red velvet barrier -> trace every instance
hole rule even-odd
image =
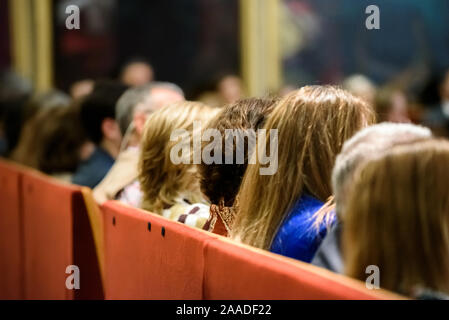
[[[21,181],[21,170],[16,166],[0,160],[0,300],[11,299],[23,299],[23,260],[22,227],[20,187]]]
[[[396,299],[400,297],[383,291],[371,291],[366,289],[362,283],[307,264],[289,259],[263,251],[235,244],[223,238],[170,221],[162,217],[123,205],[117,202],[107,202],[102,208],[104,215],[105,245],[105,299],[268,299]]]
[[[399,297],[382,291],[369,291],[362,283],[301,262],[286,258],[260,250],[234,244],[229,241],[218,240],[207,244],[205,255],[204,298],[214,300],[226,299],[247,300],[271,300],[316,299],[395,299]]]
[[[60,183],[46,176],[35,173],[28,173],[23,176],[23,207],[25,267],[25,299],[99,299],[103,298],[100,273],[91,229],[80,187]],[[66,268],[71,265],[77,265],[80,271],[80,290],[70,290],[66,288],[66,279],[71,274],[66,274]]]
[[[213,240],[214,236],[168,220],[156,215],[122,205],[117,202],[108,202],[102,207],[104,214],[105,246],[105,299],[203,299],[202,287],[204,258],[203,250],[208,241]]]

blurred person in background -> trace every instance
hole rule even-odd
[[[348,195],[352,190],[354,183],[356,169],[371,158],[377,156],[379,153],[384,152],[396,145],[409,143],[418,140],[430,138],[432,134],[428,128],[410,124],[384,123],[380,123],[363,129],[357,133],[343,145],[341,153],[337,156],[332,173],[332,187],[334,196],[332,201],[335,207],[337,221],[331,228],[318,249],[311,263],[340,274],[344,273],[344,266],[341,247],[341,237]]]
[[[92,149],[86,160],[80,164],[72,178],[72,183],[93,188],[101,181],[110,169],[119,153],[122,140],[122,135],[118,124],[115,118],[115,107],[118,100],[128,87],[117,82],[111,81],[100,81],[95,84],[93,92],[81,100],[81,106],[80,115],[83,128],[92,144]]]
[[[21,159],[22,163],[45,173],[66,182],[71,182],[71,176],[75,171],[81,159],[81,155],[82,147],[86,140],[81,125],[79,117],[79,108],[76,106],[68,107],[55,107],[40,110],[32,121],[32,126],[33,130],[28,130],[24,132],[23,141],[29,143],[28,148],[25,159]]]
[[[211,206],[202,210],[203,206],[194,204],[187,208],[186,212],[179,217],[177,221],[193,227],[201,228],[227,237],[234,218],[234,208],[237,204],[236,197],[250,157],[253,150],[249,150],[250,146],[248,137],[257,138],[258,129],[262,129],[266,119],[276,105],[277,99],[269,99],[250,98],[240,100],[224,107],[208,124],[204,130],[215,129],[221,133],[221,139],[211,141],[202,141],[202,150],[208,147],[221,154],[222,163],[214,163],[208,164],[202,161],[198,168],[201,190],[210,202]],[[233,160],[231,164],[226,164],[226,152],[232,152]],[[237,163],[237,153],[242,154],[243,151],[243,163]],[[232,139],[231,150],[225,146]],[[255,136],[251,134],[250,130],[254,130]]]
[[[351,191],[348,196],[344,217],[343,243],[345,274],[362,281],[367,279],[367,267],[373,265],[380,269],[379,287],[407,296],[420,299],[449,299],[449,148],[449,141],[442,139],[426,139],[402,145],[398,145],[371,159],[357,170]]]
[[[377,90],[375,85],[370,79],[363,75],[356,74],[348,77],[343,81],[342,85],[343,89],[347,90],[352,94],[364,100],[371,105],[373,105],[375,100],[376,90]]]
[[[83,79],[85,80],[80,80],[76,82],[71,85],[69,91],[71,96],[74,100],[79,99],[88,95],[93,91],[95,83],[93,80],[87,79]]]
[[[423,124],[430,127],[436,135],[443,136],[449,136],[449,69],[441,78],[438,84],[438,92],[440,101],[439,101],[438,105],[432,107],[432,109],[424,116]]]
[[[409,115],[409,106],[407,97],[405,93],[401,89],[389,86],[385,86],[377,91],[375,98],[375,109],[378,116],[378,122],[410,123],[411,121]]]
[[[2,115],[3,139],[2,137],[4,149],[2,155],[8,158],[10,158],[13,150],[16,149],[17,145],[19,142],[21,132],[24,124],[23,117],[25,106],[29,98],[29,94],[25,94],[17,96],[8,98],[0,101],[0,108]]]
[[[243,98],[244,94],[243,85],[241,80],[238,76],[230,74],[223,77],[220,80],[217,87],[219,95],[224,104],[234,103],[240,99]]]
[[[186,142],[191,150],[193,134],[199,134],[193,131],[193,123],[198,120],[203,126],[218,113],[218,109],[212,108],[201,103],[185,101],[172,104],[162,108],[149,116],[145,125],[141,146],[141,151],[139,161],[139,181],[142,194],[141,208],[163,216],[171,220],[177,221],[180,215],[185,213],[192,204],[200,205],[204,210],[208,210],[207,202],[200,190],[199,182],[196,165],[192,163],[192,152],[180,155],[187,158],[177,165],[172,158],[172,148]],[[183,135],[175,141],[172,140],[172,134],[174,130],[182,130],[190,135],[190,139]]]
[[[58,179],[70,183],[72,177],[83,157],[83,147],[87,140],[80,121],[79,106],[74,105],[67,108],[60,108],[49,110],[49,114],[47,120],[42,124],[43,132],[40,136],[40,141],[36,141],[36,144],[40,145],[39,150],[39,155],[37,161],[38,166],[37,169]]]
[[[221,107],[227,104],[233,103],[244,97],[244,90],[242,80],[237,75],[231,74],[225,74],[217,77],[215,81],[212,81],[213,87],[210,91],[208,90],[199,95],[198,100],[204,103],[213,107]]]
[[[119,125],[121,133],[124,138],[122,142],[121,151],[116,160],[114,165],[102,181],[94,190],[94,196],[96,200],[100,204],[108,200],[117,199],[132,206],[139,207],[140,192],[137,186],[138,171],[137,167],[139,155],[139,146],[143,132],[144,126],[147,118],[150,114],[166,105],[184,100],[184,95],[182,90],[174,84],[162,82],[154,82],[143,86],[128,89],[119,99],[116,106],[116,120]]]
[[[71,101],[69,96],[57,90],[52,90],[48,92],[34,95],[24,106],[22,114],[22,121],[23,125],[21,129],[18,142],[11,154],[11,159],[23,165],[38,168],[36,155],[37,155],[41,146],[35,143],[36,139],[42,134],[44,124],[47,113],[46,112],[53,109],[66,108],[70,105]]]
[[[266,167],[259,161],[247,168],[238,195],[239,200],[237,213],[230,233],[231,239],[305,262],[310,262],[327,231],[334,221],[335,215],[332,210],[322,210],[320,215],[316,214],[332,194],[331,181],[332,168],[344,142],[361,129],[375,122],[375,115],[371,107],[363,100],[339,88],[327,86],[306,86],[289,94],[280,101],[268,117],[264,128],[271,136],[271,130],[278,129],[278,137],[258,141],[258,149],[266,153],[276,149],[277,171],[270,175],[262,175],[260,169]]]
[[[144,85],[149,83],[154,80],[154,71],[151,65],[145,61],[141,59],[135,59],[127,63],[123,68],[120,74],[120,78],[121,82],[128,86],[132,87],[136,87]]]
[[[23,123],[23,113],[25,105],[29,98],[32,92],[32,87],[29,81],[8,70],[0,71],[0,156],[9,157],[11,152],[17,145]]]

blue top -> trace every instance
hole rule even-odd
[[[105,151],[101,148],[97,147],[88,160],[85,161],[80,164],[72,178],[72,183],[83,186],[89,187],[93,189],[96,185],[100,183],[105,176],[113,165],[115,160]]]
[[[273,240],[270,251],[279,254],[306,262],[311,262],[321,242],[325,236],[327,231],[327,225],[323,222],[318,231],[313,225],[314,221],[311,217],[322,207],[324,203],[317,199],[307,194],[303,194],[290,213],[282,222]]]

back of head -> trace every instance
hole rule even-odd
[[[352,185],[353,174],[359,165],[382,152],[396,145],[408,143],[421,139],[430,138],[432,134],[428,128],[410,124],[382,123],[364,128],[347,141],[345,143],[340,154],[336,157],[335,165],[332,172],[332,186],[335,198],[337,212],[340,216],[344,214],[344,207],[345,197],[348,193]]]
[[[264,167],[259,161],[256,165],[248,165],[239,193],[239,210],[232,231],[232,236],[244,242],[263,248],[268,248],[275,232],[284,217],[305,191],[323,202],[331,195],[331,172],[336,156],[340,151],[343,143],[360,129],[374,122],[374,113],[370,106],[360,99],[339,88],[324,86],[307,86],[290,93],[279,102],[269,117],[264,128],[268,132],[266,141],[259,141],[258,148],[267,154],[267,150],[276,150],[277,171],[271,175],[262,175],[260,169]],[[271,142],[271,130],[279,136]]]
[[[13,160],[25,165],[33,167],[37,167],[36,158],[38,151],[38,147],[35,141],[45,128],[44,125],[46,119],[49,114],[55,110],[67,108],[70,104],[70,98],[62,92],[55,90],[53,90],[48,92],[34,95],[25,104],[22,116],[23,121],[24,121],[20,132],[20,136],[16,147],[13,151],[11,157]]]
[[[128,89],[120,98],[117,102],[116,109],[116,119],[119,124],[122,135],[124,135],[132,124],[133,117],[136,111],[136,110],[144,112],[149,114],[159,109],[164,102],[160,103],[158,99],[153,99],[154,93],[158,94],[158,88],[174,94],[166,98],[164,103],[168,104],[179,100],[184,97],[183,90],[174,84],[166,82],[153,82],[148,84]]]
[[[126,86],[114,81],[100,81],[95,84],[93,92],[84,98],[81,103],[81,119],[84,130],[88,136],[95,144],[99,144],[103,138],[102,125],[103,120],[108,119],[115,119],[115,107],[117,102],[123,93],[127,90]]]
[[[366,278],[366,268],[371,265],[379,267],[381,273],[380,280],[381,287],[411,296],[416,289],[427,289],[449,293],[449,144],[448,140],[430,139],[395,146],[359,167],[355,175],[354,186],[350,193],[344,220],[345,224],[343,240],[346,274],[361,280]]]
[[[49,109],[57,107],[66,107],[70,105],[71,101],[70,97],[64,93],[58,90],[53,90],[43,93],[39,93],[32,96],[25,106],[24,114],[23,118],[25,122],[30,119],[34,117],[38,112],[42,110]]]
[[[162,210],[174,204],[177,197],[183,196],[187,197],[191,201],[199,201],[200,197],[199,187],[195,180],[195,173],[194,166],[187,164],[174,164],[171,158],[171,150],[175,142],[171,141],[172,137],[172,133],[176,130],[190,131],[194,121],[199,121],[206,122],[217,113],[215,110],[201,103],[185,101],[172,104],[162,108],[151,114],[146,121],[144,132],[141,143],[141,150],[139,162],[139,180],[143,194],[143,200],[142,207],[150,211],[161,214]]]
[[[203,150],[206,145],[212,148],[221,154],[221,164],[213,163],[208,165],[203,161],[199,167],[200,179],[202,192],[206,195],[213,204],[218,204],[222,199],[225,206],[232,207],[242,179],[248,164],[248,159],[251,153],[249,142],[251,131],[257,134],[257,130],[262,128],[267,117],[275,107],[276,99],[268,99],[250,98],[237,101],[224,107],[222,111],[212,120],[208,123],[208,129],[215,129],[220,132],[222,139],[210,142],[206,141],[203,142]],[[237,156],[237,152],[244,152],[244,163],[238,164],[236,160]],[[233,156],[233,160],[231,164],[226,164],[225,158],[226,152],[231,152]],[[226,149],[226,141],[233,138],[232,143],[231,150]],[[242,144],[244,149],[242,150],[236,148]],[[233,130],[231,135],[230,130]]]
[[[78,106],[70,106],[72,107],[61,109],[55,109],[49,112],[46,121],[42,125],[42,132],[39,139],[36,143],[39,149],[37,161],[37,168],[42,171],[48,174],[71,173],[75,171],[80,161],[80,152],[82,144],[87,140],[82,129],[79,117],[79,110]]]

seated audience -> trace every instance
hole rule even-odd
[[[424,292],[426,300],[429,296],[428,292],[436,292],[436,299],[442,294],[449,295],[449,141],[437,139],[426,139],[403,145],[398,145],[371,159],[357,170],[351,191],[348,196],[344,217],[343,244],[346,274],[363,281],[367,279],[366,267],[373,265],[378,266],[380,273],[380,287],[412,297],[421,298]]]
[[[348,195],[352,189],[353,185],[354,173],[359,166],[372,157],[391,148],[396,145],[409,143],[419,139],[431,138],[431,131],[423,127],[410,124],[380,123],[363,129],[356,134],[345,143],[340,154],[336,158],[335,165],[332,172],[332,187],[334,194],[334,200],[338,222],[331,228],[318,249],[315,256],[312,261],[312,264],[319,266],[338,273],[343,273],[343,260],[341,252],[341,235],[343,227],[342,223],[345,212],[345,204]]]
[[[269,130],[277,130],[278,138],[259,141],[258,148],[266,153],[275,151],[277,159],[277,171],[270,175],[261,175],[264,166],[260,162],[247,168],[238,196],[239,200],[238,212],[231,229],[231,237],[238,241],[303,261],[310,262],[327,230],[334,220],[334,213],[330,210],[326,210],[324,215],[311,219],[331,195],[331,172],[335,159],[345,141],[362,128],[374,122],[374,113],[367,103],[345,91],[334,87],[316,86],[306,86],[289,94],[280,101],[268,118],[264,128],[269,136],[273,133]],[[318,218],[319,229],[314,228]]]
[[[181,154],[183,161],[176,165],[172,158],[172,148],[179,143],[184,144],[187,136],[181,136],[182,141],[171,141],[174,130],[192,133],[194,120],[205,123],[217,114],[217,110],[197,102],[179,102],[165,107],[155,112],[148,117],[145,126],[141,144],[141,151],[139,161],[139,181],[143,196],[141,208],[162,215],[167,218],[175,220],[193,204],[202,203],[205,204],[197,209],[208,210],[207,203],[200,190],[196,167],[193,163],[191,151],[186,154]],[[186,141],[189,148],[191,145],[190,141]]]
[[[121,151],[116,160],[113,166],[105,177],[101,182],[94,190],[94,196],[96,200],[100,204],[108,200],[112,200],[117,199],[127,204],[139,208],[141,195],[138,186],[138,171],[139,145],[143,132],[144,125],[148,116],[153,112],[168,104],[185,100],[182,90],[174,84],[161,82],[154,82],[140,87],[131,88],[126,91],[118,101],[116,107],[116,119],[120,127],[123,138]]]
[[[119,153],[122,137],[118,124],[115,119],[115,105],[122,94],[126,91],[127,87],[118,83],[106,81],[96,82],[93,92],[84,98],[81,103],[81,121],[86,134],[94,146],[88,158],[80,164],[71,181],[76,184],[93,188],[102,180],[114,163],[115,159]]]
[[[239,187],[247,166],[250,153],[248,140],[245,136],[251,137],[251,129],[256,135],[258,129],[262,129],[266,118],[274,108],[277,99],[265,99],[252,98],[240,100],[227,106],[210,121],[206,129],[217,129],[221,135],[221,140],[203,141],[202,148],[209,146],[221,154],[222,164],[213,163],[208,164],[203,161],[198,167],[201,190],[211,203],[210,211],[187,211],[179,217],[178,221],[194,227],[201,228],[222,235],[227,236],[234,217],[234,206]],[[226,151],[232,152],[232,163],[226,165]],[[237,152],[243,152],[243,163],[237,163]],[[226,140],[232,143],[230,149],[226,148]]]

